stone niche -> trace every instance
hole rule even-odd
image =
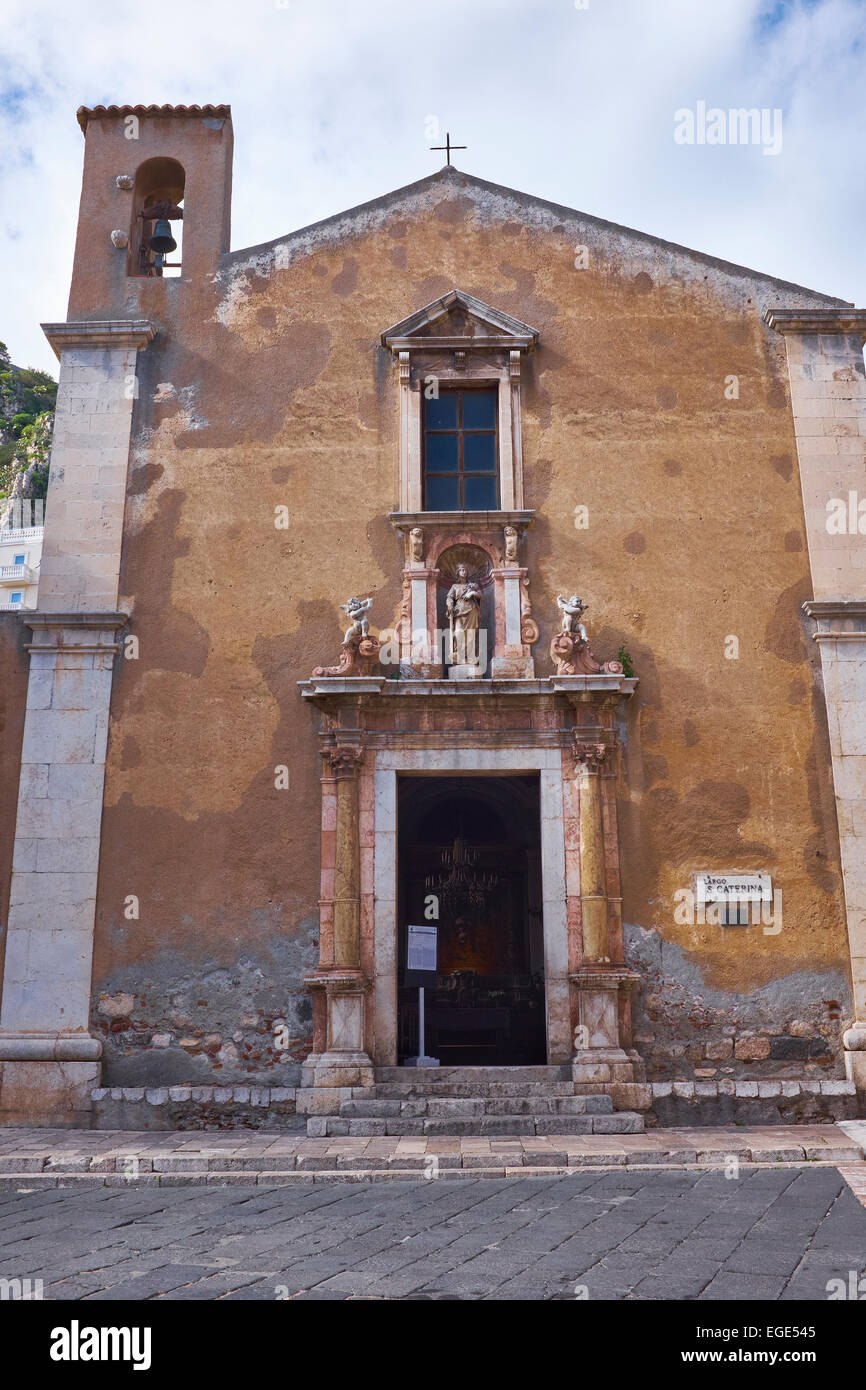
[[[532,520],[532,512],[490,514],[444,513],[394,514],[391,521],[404,535],[403,597],[399,629],[402,675],[406,678],[440,679],[450,674],[453,680],[473,674],[465,669],[450,673],[448,667],[467,664],[450,662],[451,634],[446,606],[447,594],[458,580],[458,565],[465,565],[468,579],[480,588],[480,630],[484,635],[484,665],[478,674],[493,679],[534,679],[536,673],[532,649],[540,634],[532,615],[528,569],[518,561],[518,544]]]

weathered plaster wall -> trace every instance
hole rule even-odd
[[[820,668],[798,617],[810,583],[782,342],[761,324],[766,305],[831,301],[450,173],[280,242],[224,257],[216,280],[127,281],[123,312],[154,320],[160,333],[141,358],[120,590],[140,657],[119,662],[113,695],[94,969],[95,1026],[106,1035],[106,1079],[264,1078],[284,1084],[309,1044],[309,1011],[298,981],[315,962],[319,828],[317,740],[294,683],[337,655],[346,596],[371,593],[375,627],[391,627],[399,608],[402,549],[386,515],[398,505],[397,396],[392,363],[377,341],[381,331],[455,285],[537,327],[541,344],[524,371],[526,503],[538,513],[522,554],[542,635],[535,658],[545,672],[557,593],[579,591],[589,601],[589,628],[598,656],[611,658],[624,641],[642,683],[625,716],[620,823],[633,963],[647,975],[639,1044],[654,1065],[726,1066],[725,1031],[825,1038],[831,1060],[848,1005],[847,956]],[[676,926],[673,895],[698,869],[766,869],[783,893],[783,931]],[[672,1056],[669,1043],[678,1026],[721,1053]],[[290,1052],[265,1045],[277,1019],[289,1022]],[[290,790],[274,788],[276,765],[289,765]],[[289,530],[274,529],[274,507],[288,507]],[[589,247],[589,268],[574,269],[575,246]],[[575,507],[589,507],[589,529],[575,529]],[[728,376],[739,377],[739,400],[724,398]],[[129,894],[139,898],[138,920],[123,917]],[[724,658],[729,635],[739,638],[739,659]]]

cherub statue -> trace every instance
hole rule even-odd
[[[557,604],[562,613],[561,628],[562,633],[572,637],[577,636],[584,644],[588,641],[586,629],[580,619],[587,607],[579,596],[573,594],[568,600],[564,600],[561,595],[557,597]]]
[[[357,595],[348,599],[347,604],[340,606],[350,619],[353,625],[345,633],[344,644],[348,643],[355,638],[367,638],[369,629],[369,621],[366,615],[372,606],[373,598],[360,599]]]

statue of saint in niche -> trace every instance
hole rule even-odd
[[[468,566],[461,562],[456,569],[456,580],[449,590],[446,599],[446,610],[451,632],[450,664],[462,664],[474,666],[479,665],[479,649],[478,634],[480,625],[481,591],[477,583],[469,578]]]

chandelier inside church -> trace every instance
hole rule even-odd
[[[468,844],[459,832],[451,844],[443,849],[441,855],[441,868],[438,874],[426,875],[426,887],[438,896],[440,912],[450,914],[468,907],[482,909],[491,893],[499,886],[499,875],[494,871],[477,868],[479,851]]]

